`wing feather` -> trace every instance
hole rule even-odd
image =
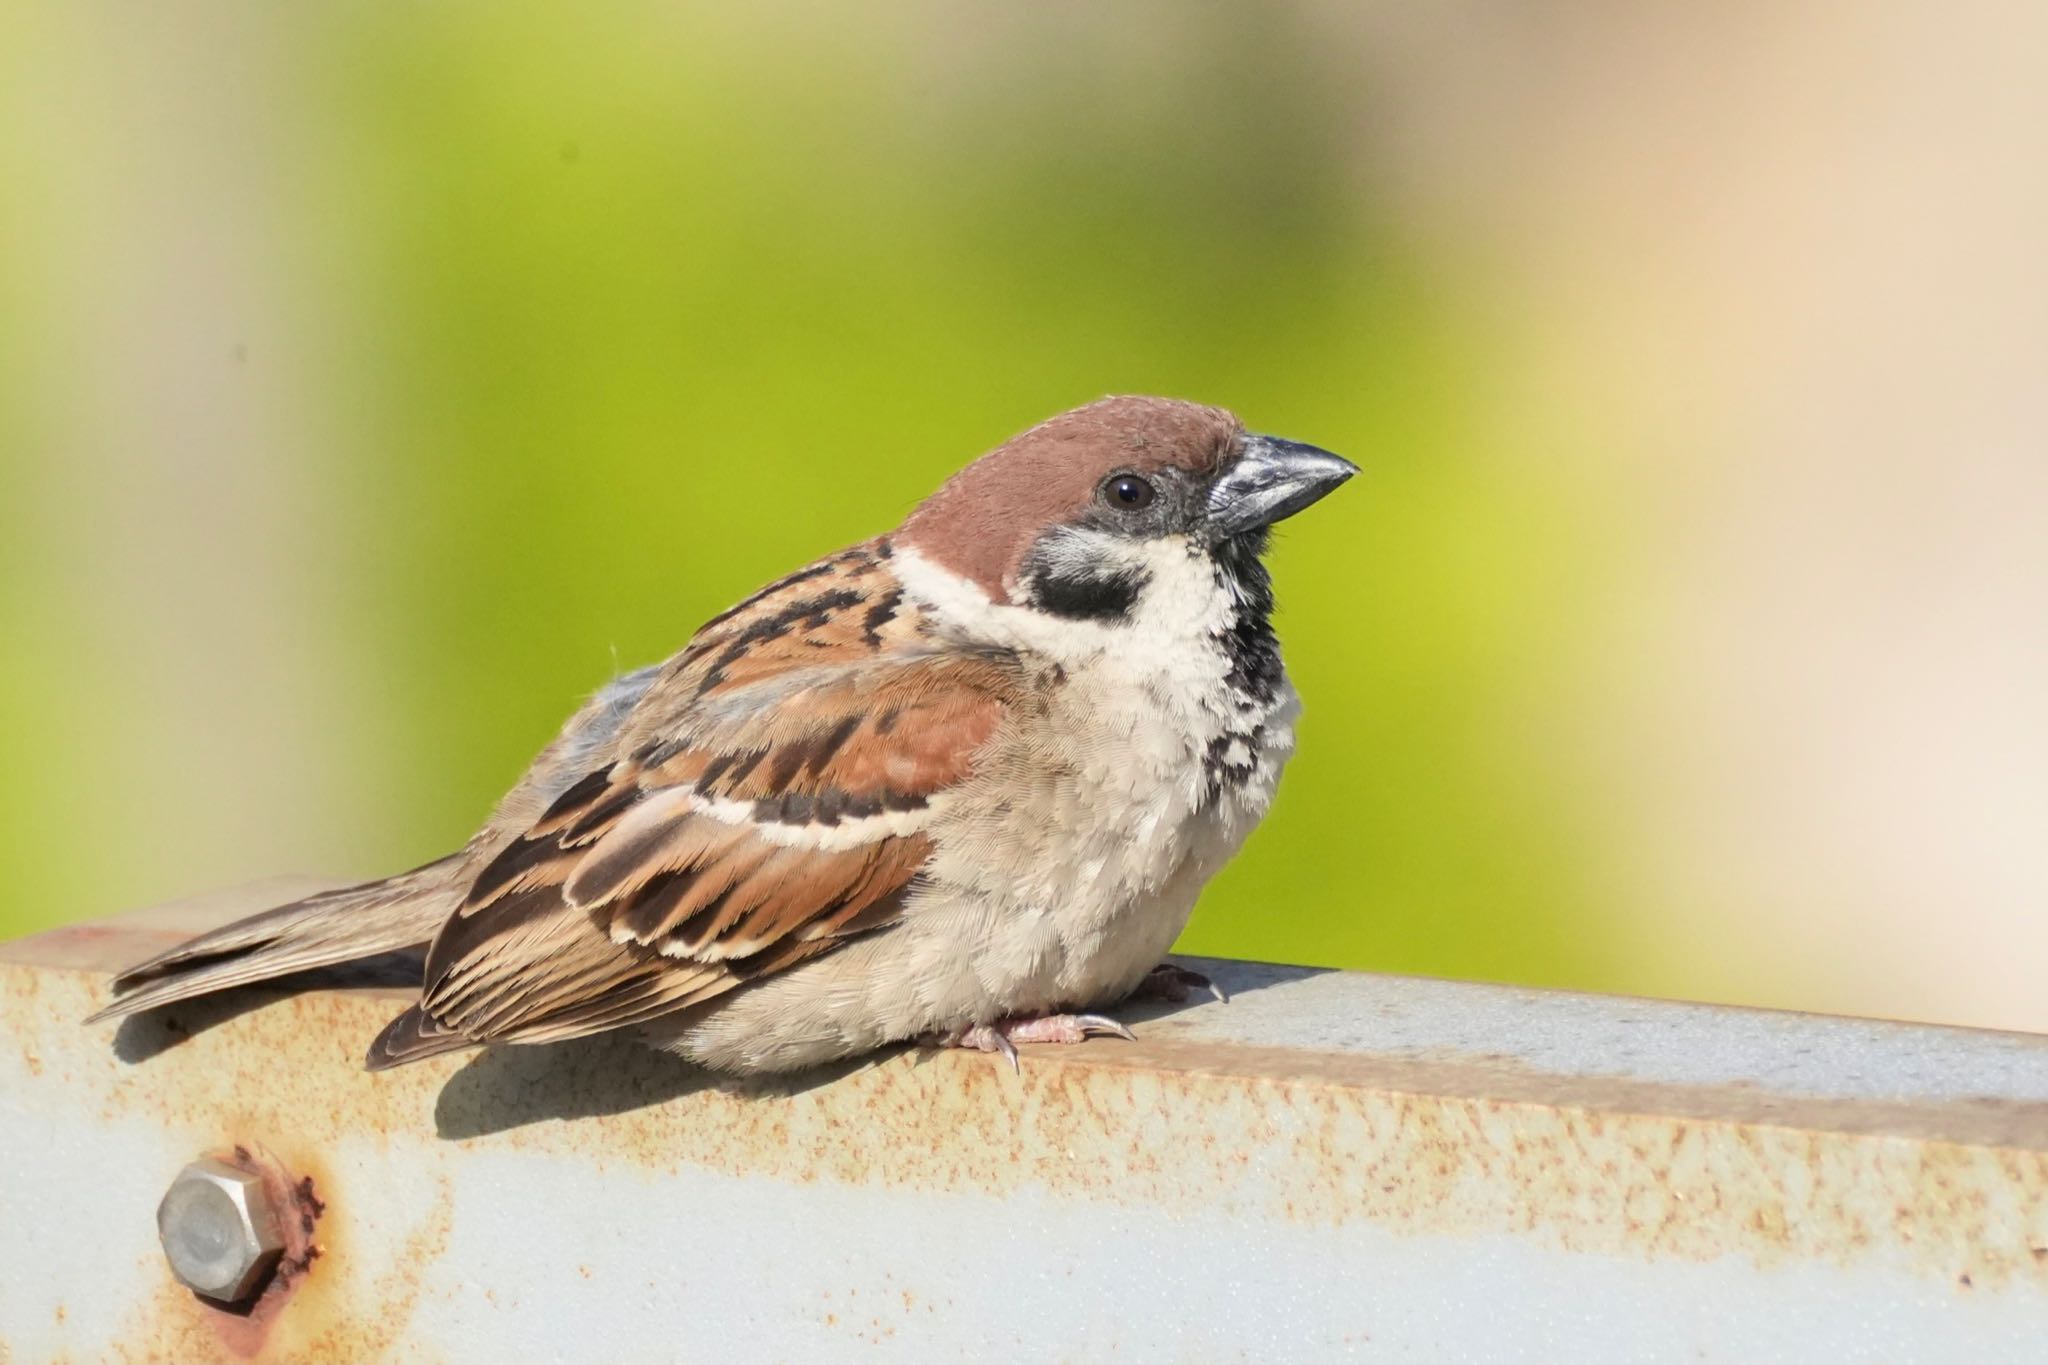
[[[866,546],[784,581],[708,627],[662,673],[622,723],[616,748],[566,789],[482,871],[429,949],[422,1003],[395,1022],[371,1052],[376,1066],[448,1049],[450,1034],[470,1040],[551,1041],[636,1023],[702,1003],[892,923],[933,848],[927,830],[934,802],[967,778],[1018,694],[1013,660],[932,647],[886,566],[886,546]]]

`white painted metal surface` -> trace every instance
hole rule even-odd
[[[373,992],[316,993],[85,1030],[107,966],[247,902],[175,907],[144,926],[75,930],[0,948],[9,1047],[0,1048],[0,1361],[247,1358],[292,1360],[1387,1359],[1506,1361],[2048,1361],[2048,1039],[1237,964],[1206,964],[1235,994],[1139,1022],[1141,1042],[1026,1050],[1021,1078],[980,1054],[902,1054],[791,1086],[730,1089],[619,1039],[450,1059],[372,1078],[355,1063],[393,999]],[[321,1254],[244,1318],[219,1312],[171,1282],[151,1218],[165,1185],[187,1160],[242,1144],[267,1151],[325,1204],[308,1237]]]

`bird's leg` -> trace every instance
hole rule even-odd
[[[1224,990],[1206,975],[1171,963],[1161,963],[1146,974],[1126,999],[1130,1001],[1163,1001],[1171,1003],[1184,1003],[1192,990],[1205,991],[1220,1003],[1227,1003],[1228,997]]]
[[[1053,1014],[1004,1019],[993,1023],[960,1027],[935,1036],[930,1040],[935,1046],[971,1049],[1001,1054],[1015,1071],[1021,1070],[1015,1044],[1046,1043],[1073,1044],[1100,1033],[1135,1042],[1135,1036],[1129,1028],[1115,1019],[1100,1014]]]

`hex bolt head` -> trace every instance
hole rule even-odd
[[[278,1216],[259,1176],[209,1157],[187,1165],[173,1181],[156,1211],[160,1240],[174,1276],[185,1286],[210,1299],[231,1303],[246,1297],[277,1261],[285,1244]]]

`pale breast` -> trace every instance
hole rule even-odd
[[[1162,610],[1117,629],[1048,624],[1034,614],[990,606],[914,556],[898,556],[906,583],[924,600],[945,602],[955,621],[976,613],[976,637],[1041,672],[976,761],[975,775],[930,802],[933,849],[895,925],[735,996],[679,1043],[691,1054],[777,1055],[791,1065],[1007,1016],[1113,1004],[1162,958],[1184,927],[1203,886],[1234,855],[1267,809],[1292,746],[1297,700],[1273,653],[1270,674],[1248,689],[1229,644],[1230,596],[1203,567],[1183,556],[1162,559],[1153,578]]]
[[[975,979],[991,993],[1051,1004],[1095,1002],[1135,982],[1179,936],[1203,884],[1233,855],[1267,808],[1293,741],[1291,688],[1249,714],[1224,691],[1212,662],[1178,671],[1203,685],[1173,693],[1157,684],[1135,685],[1124,662],[1106,658],[1101,668],[1071,671],[1042,715],[1022,719],[982,779],[962,792],[942,817],[941,852],[930,869],[933,910],[972,931]]]

